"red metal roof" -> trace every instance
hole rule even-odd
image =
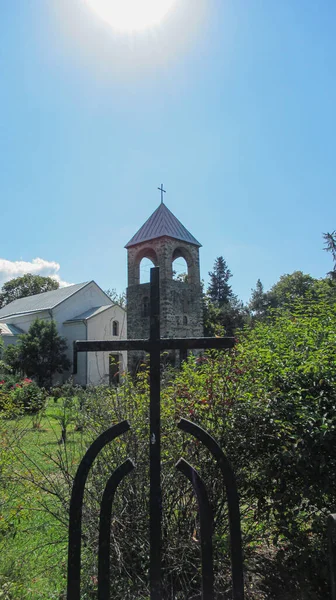
[[[126,245],[125,249],[140,243],[161,237],[166,236],[187,242],[200,247],[201,245],[195,238],[182,224],[166,206],[163,202],[159,206],[131,239]]]

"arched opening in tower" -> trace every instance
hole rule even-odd
[[[140,276],[140,284],[146,283],[150,282],[150,269],[154,267],[156,267],[155,266],[151,259],[144,257],[141,261],[139,266]]]
[[[180,256],[174,259],[172,263],[172,274],[173,280],[179,281],[185,283],[189,282],[188,281],[188,265],[184,257]]]

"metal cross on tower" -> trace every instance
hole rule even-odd
[[[231,348],[234,344],[234,338],[160,338],[160,300],[159,267],[151,268],[150,293],[150,339],[106,341],[74,341],[74,375],[77,368],[77,353],[81,352],[145,350],[150,356],[150,429],[149,450],[150,472],[150,522],[149,526],[150,550],[150,565],[149,572],[151,600],[161,600],[162,495],[161,484],[160,369],[160,353],[165,350],[216,349]],[[74,481],[70,505],[68,571],[67,600],[80,600],[81,536],[82,509],[85,483],[93,461],[104,446],[121,434],[129,430],[130,426],[126,420],[102,433],[90,447],[80,463]],[[197,425],[182,418],[177,426],[185,432],[193,436],[206,446],[216,461],[222,473],[227,495],[230,535],[232,574],[232,600],[243,600],[244,596],[242,555],[239,504],[235,477],[228,460],[214,439],[207,432]],[[212,521],[211,510],[205,485],[195,469],[182,458],[177,463],[176,468],[190,480],[197,498],[199,508],[202,563],[202,600],[214,600],[214,583],[212,553]],[[106,485],[101,504],[99,532],[98,565],[98,600],[110,600],[109,564],[111,517],[113,498],[118,484],[134,467],[133,462],[128,458],[123,464],[115,469]]]
[[[163,193],[166,193],[166,190],[163,189],[163,185],[162,183],[160,188],[159,186],[158,189],[161,193],[161,205],[163,202]]]

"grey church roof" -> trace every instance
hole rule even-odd
[[[201,245],[195,238],[183,225],[167,207],[163,202],[159,206],[131,239],[126,245],[125,248],[129,248],[142,242],[165,236],[171,237],[200,247]]]
[[[75,321],[82,321],[87,320],[113,307],[114,306],[112,302],[110,303],[112,304],[95,307],[94,307],[84,312],[79,315],[72,318],[64,322],[67,323],[71,323]]]
[[[24,333],[24,331],[20,328],[12,324],[8,324],[3,322],[0,322],[0,335],[5,336],[16,336]]]
[[[4,307],[0,311],[0,319],[10,316],[53,309],[59,304],[90,283],[91,282],[83,282],[85,283],[76,284],[61,288],[51,291],[33,295],[15,300]]]

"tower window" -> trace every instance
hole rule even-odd
[[[172,255],[172,279],[184,283],[191,283],[189,276],[189,268],[192,263],[190,253],[186,248],[176,247]]]
[[[150,313],[150,304],[149,297],[144,297],[143,300],[143,309],[142,311],[143,317],[148,317]]]
[[[119,322],[115,320],[112,323],[112,335],[115,336],[119,336]]]
[[[152,259],[145,256],[141,261],[139,266],[140,272],[140,284],[150,282],[150,271],[155,265]]]
[[[184,314],[183,321],[183,325],[188,325],[188,317],[185,315]]]

